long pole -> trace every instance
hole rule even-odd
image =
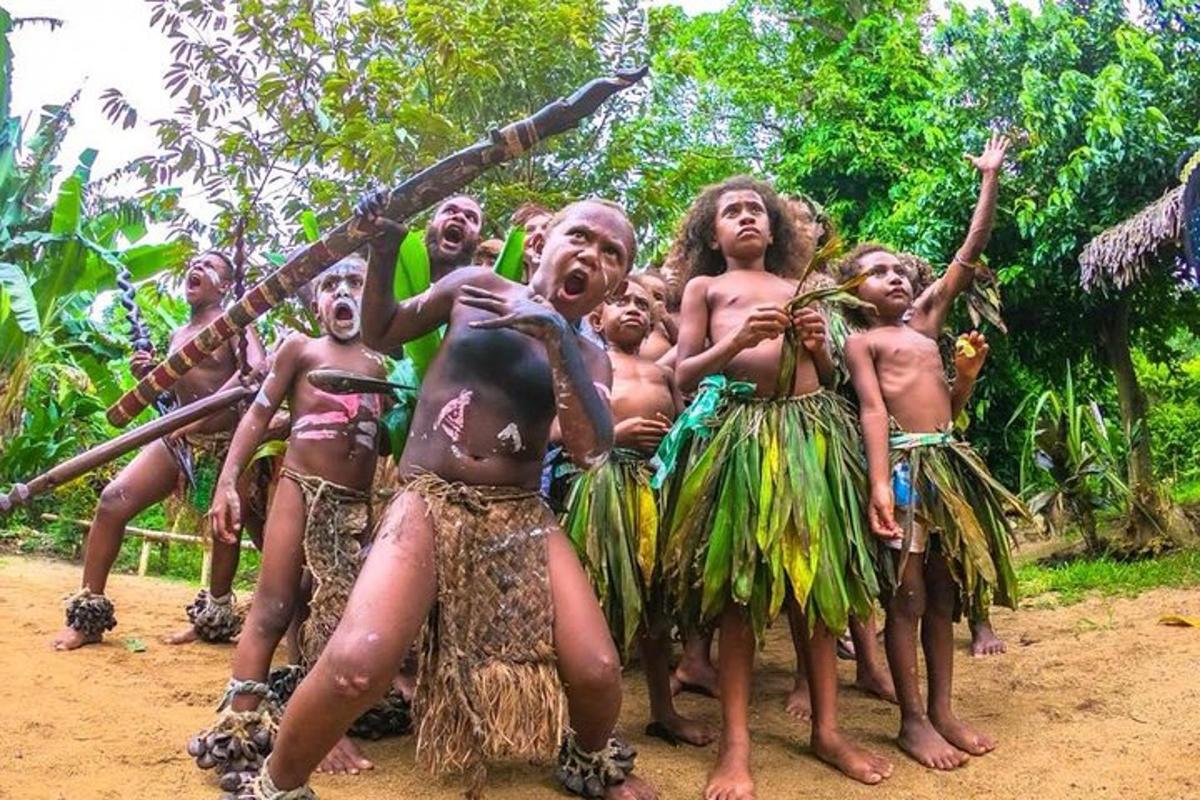
[[[250,290],[221,316],[158,365],[106,412],[113,426],[123,427],[149,405],[157,394],[170,390],[181,376],[210,355],[242,329],[279,304],[323,270],[367,244],[377,233],[360,227],[352,217],[300,251]],[[648,73],[647,66],[591,81],[569,97],[552,102],[530,117],[493,131],[489,137],[446,158],[400,184],[392,191],[383,215],[394,220],[404,220],[466,186],[478,175],[533,148],[539,141],[574,128],[613,94],[636,83]]]
[[[169,434],[191,423],[234,405],[257,391],[257,386],[236,386],[221,391],[176,410],[95,447],[56,466],[26,483],[17,483],[7,495],[0,495],[0,515],[26,503],[33,497],[52,490],[99,467],[128,452]]]

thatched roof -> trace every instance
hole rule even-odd
[[[1138,280],[1148,265],[1164,247],[1176,248],[1180,246],[1182,211],[1182,198],[1184,187],[1180,185],[1168,191],[1160,198],[1133,216],[1098,235],[1085,246],[1080,256],[1082,287],[1088,291],[1105,288],[1126,289]]]

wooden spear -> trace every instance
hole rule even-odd
[[[176,410],[95,447],[56,466],[26,483],[17,483],[7,495],[0,495],[0,514],[6,513],[37,495],[50,491],[95,469],[130,451],[169,434],[191,423],[234,405],[257,391],[258,386],[236,386],[221,391]]]
[[[641,80],[648,72],[647,66],[634,70],[621,70],[612,76],[591,81],[569,97],[552,102],[531,116],[492,132],[489,138],[451,155],[400,184],[392,192],[382,215],[399,222],[453,194],[486,170],[526,152],[543,139],[572,129],[615,93]],[[305,248],[255,286],[221,316],[156,367],[106,412],[111,424],[122,428],[152,402],[158,393],[170,390],[181,375],[216,351],[219,346],[263,314],[279,304],[330,265],[363,247],[377,232],[359,227],[356,219],[347,220]]]

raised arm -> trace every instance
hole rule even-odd
[[[299,334],[293,334],[281,345],[254,401],[237,426],[215,487],[212,504],[209,513],[213,531],[223,542],[236,543],[242,517],[237,487],[240,476],[247,467],[254,452],[265,437],[274,415],[287,396],[295,376],[306,338]]]
[[[721,372],[734,357],[744,350],[754,347],[763,340],[780,336],[792,322],[782,307],[765,305],[757,308],[746,319],[743,324],[706,348],[709,312],[707,298],[709,279],[696,278],[688,282],[685,289],[681,307],[675,375],[680,391],[686,393],[694,391],[704,377]]]
[[[989,142],[983,153],[978,156],[966,156],[981,174],[980,192],[967,235],[944,274],[925,290],[915,303],[915,314],[909,324],[936,339],[956,297],[971,286],[974,276],[974,270],[990,239],[994,224],[999,185],[999,175],[1008,146],[1008,139],[996,134]]]
[[[870,493],[868,520],[873,533],[884,538],[900,538],[904,533],[895,522],[889,453],[889,416],[878,381],[871,345],[864,335],[856,334],[848,339],[845,349],[850,376],[858,398],[863,440],[867,458]]]

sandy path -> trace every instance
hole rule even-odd
[[[852,785],[808,756],[805,731],[782,712],[782,699],[789,686],[789,649],[780,629],[775,631],[760,662],[753,719],[760,800],[843,798],[1197,798],[1200,788],[1200,630],[1159,626],[1156,618],[1164,612],[1200,613],[1200,591],[1158,590],[1134,600],[1091,600],[1072,607],[996,613],[996,625],[1013,646],[1008,657],[958,661],[959,712],[999,737],[1001,750],[953,774],[932,774],[909,762],[889,743],[896,724],[895,709],[846,689],[842,702],[847,728],[853,735],[897,759],[896,776],[881,789]],[[71,654],[54,654],[47,643],[62,621],[58,600],[78,579],[78,567],[11,556],[0,563],[0,798],[17,800],[138,798],[144,800],[216,798],[215,785],[192,765],[182,749],[187,737],[210,721],[215,700],[227,676],[230,648],[206,646],[172,648],[159,644],[156,636],[178,624],[193,587],[154,579],[116,576],[109,587],[121,624],[108,643]],[[365,745],[380,767],[367,777],[317,779],[322,798],[445,800],[459,796],[452,785],[440,785],[413,769],[411,740]],[[664,800],[699,797],[714,750],[674,749],[639,735],[646,706],[640,675],[628,679],[623,726],[641,751],[639,772],[659,786]],[[515,800],[558,798],[544,770],[513,768],[494,772],[492,799]],[[684,710],[716,720],[719,713],[713,700],[686,697]],[[130,653],[122,644],[134,636],[148,645],[145,653]],[[843,681],[853,678],[848,664],[841,664]]]

